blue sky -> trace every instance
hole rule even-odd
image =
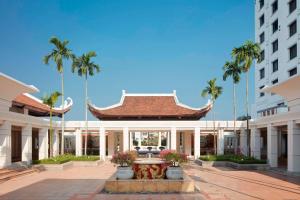
[[[60,89],[60,78],[54,65],[47,66],[43,64],[42,58],[53,48],[48,42],[51,35],[71,41],[69,46],[77,56],[91,50],[97,51],[98,56],[94,61],[102,66],[101,73],[89,79],[89,99],[98,106],[106,106],[119,102],[121,95],[121,90],[137,93],[170,93],[175,89],[181,102],[194,107],[202,106],[208,101],[200,96],[201,91],[206,85],[206,81],[214,77],[218,78],[218,84],[224,86],[224,92],[215,105],[216,118],[224,120],[232,119],[232,82],[222,82],[222,67],[226,60],[230,59],[231,49],[249,39],[254,40],[254,0],[220,0],[216,1],[206,0],[134,0],[104,1],[96,0],[92,1],[68,0],[62,1],[0,0],[0,23],[2,27],[0,32],[1,48],[0,71],[26,83],[35,85],[41,92],[33,95],[40,97],[44,94]],[[71,72],[70,63],[65,64],[65,94],[74,100],[74,108],[66,115],[66,119],[79,120],[84,120],[84,80]],[[238,115],[244,115],[245,80],[244,76],[237,89],[238,99]],[[251,69],[250,102],[254,103],[254,70]],[[206,119],[212,119],[209,114]],[[90,114],[89,118],[95,120]]]

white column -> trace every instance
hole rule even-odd
[[[43,159],[48,158],[48,128],[43,128],[39,129],[39,159]]]
[[[256,157],[254,158],[260,159],[261,154],[260,149],[261,149],[260,142],[260,130],[256,128],[252,129],[251,130],[251,156]]]
[[[170,136],[170,132],[168,130],[167,135],[167,145],[166,149],[171,149],[170,146],[170,138],[171,140]]]
[[[200,156],[200,149],[201,151],[200,143],[200,128],[198,127],[196,127],[194,133],[194,155],[195,159],[198,159]]]
[[[272,126],[272,124],[268,124],[267,129],[267,151],[268,161],[271,167],[278,167],[278,133],[277,128]]]
[[[248,150],[247,137],[247,133],[246,129],[241,129],[240,138],[240,152],[244,155],[248,155]]]
[[[288,124],[288,171],[293,172],[300,172],[300,147],[299,143],[300,139],[300,126],[293,121],[289,121]]]
[[[7,121],[5,121],[0,127],[0,168],[2,168],[11,165],[11,123]]]
[[[132,132],[129,132],[129,150],[130,150],[134,149],[131,147],[133,147],[132,142]]]
[[[59,133],[58,129],[53,129],[53,156],[58,156],[59,154]]]
[[[76,135],[76,156],[82,156],[82,130],[80,129],[76,129],[75,133]]]
[[[171,150],[175,150],[176,152],[176,148],[177,144],[176,145],[177,135],[176,137],[177,133],[176,135],[177,130],[176,132],[176,127],[172,127],[171,130]]]
[[[26,163],[31,164],[32,160],[32,127],[31,125],[27,125],[24,127],[22,127],[22,160],[23,161],[28,162]]]
[[[218,146],[217,150],[217,154],[219,155],[223,155],[224,153],[224,131],[223,129],[219,129],[218,132],[218,141],[217,146]]]
[[[191,156],[191,133],[189,132],[184,132],[184,145],[185,143],[184,148],[184,153],[188,155],[189,156]]]
[[[126,128],[123,128],[123,150],[124,152],[129,150],[129,134],[128,127],[124,127]]]
[[[99,134],[100,138],[99,136],[100,144],[100,158],[103,160],[105,160],[106,156],[106,140],[105,129],[104,127],[100,127]]]

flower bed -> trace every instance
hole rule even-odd
[[[69,154],[64,154],[66,155],[61,155],[46,159],[38,160],[33,161],[33,164],[62,164],[71,161],[96,161],[100,159],[100,157],[98,156],[77,156]]]
[[[262,160],[256,159],[252,157],[248,157],[243,155],[203,155],[205,156],[200,156],[200,158],[199,159],[203,161],[227,161],[239,164],[265,164],[267,163],[266,160]]]

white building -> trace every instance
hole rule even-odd
[[[300,2],[299,0],[256,0],[255,7],[255,41],[261,45],[262,52],[261,54],[262,60],[260,63],[256,63],[255,70],[255,107],[253,115],[259,117],[287,111],[287,105],[283,98],[273,93],[266,93],[261,90],[266,86],[271,86],[283,82],[299,73],[299,53],[297,54],[300,45],[296,43],[299,41],[299,35],[297,30],[298,24],[300,21],[299,14],[300,12],[297,6]]]
[[[299,57],[297,53],[299,48],[298,40],[299,36],[297,29],[299,18],[299,10],[296,6],[300,4],[299,0],[257,0],[255,6],[255,34],[256,42],[260,43],[262,51],[262,61],[255,66],[255,113],[252,115],[256,117],[250,124],[251,130],[250,149],[252,157],[267,159],[271,167],[279,167],[285,169],[290,172],[300,172],[300,76],[298,75],[299,67]]]
[[[102,159],[110,157],[117,151],[135,150],[138,148],[141,153],[158,153],[162,149],[172,149],[186,154],[191,158],[197,158],[202,154],[212,153],[214,145],[213,134],[214,123],[211,121],[200,121],[200,118],[207,114],[213,106],[210,102],[202,108],[192,108],[183,104],[178,101],[175,91],[169,94],[129,94],[123,91],[121,101],[117,104],[104,108],[99,108],[92,105],[88,105],[90,110],[100,121],[88,121],[88,132],[86,134],[84,121],[69,121],[65,122],[64,147],[64,151],[78,155],[82,155],[86,135],[88,139],[88,154],[100,155]],[[33,93],[38,91],[35,87],[27,85],[8,76],[0,73],[0,168],[9,166],[12,164],[22,162],[31,163],[33,160],[47,158],[49,155],[49,120],[45,118],[49,115],[49,107],[28,93]],[[218,151],[219,154],[234,151],[237,140],[237,136],[233,134],[233,127],[234,123],[231,121],[215,121],[216,128]],[[54,139],[53,143],[54,155],[60,154],[60,121],[54,123]],[[54,108],[54,115],[59,116],[70,109],[72,105],[72,101],[70,98],[66,103],[64,111],[59,108]],[[244,130],[245,123],[240,121],[237,124],[237,130]]]

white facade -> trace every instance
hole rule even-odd
[[[300,11],[297,8],[293,11],[294,1],[296,2],[296,5],[300,5],[300,0],[294,0],[256,0],[255,7],[255,39],[258,44],[259,42],[264,53],[264,60],[260,63],[256,63],[255,70],[255,106],[253,114],[254,118],[278,113],[287,111],[286,104],[281,96],[271,93],[266,93],[262,91],[262,87],[278,84],[288,79],[292,76],[299,74],[299,52],[300,45],[297,44],[299,40],[299,35],[297,30],[300,20],[299,15]],[[296,50],[297,50],[298,55],[290,57],[290,49],[293,45],[297,45]],[[278,46],[276,49],[276,41],[278,41]],[[295,21],[296,27],[292,26]],[[276,22],[278,19],[278,26],[276,26]],[[278,66],[275,65],[278,60]]]

